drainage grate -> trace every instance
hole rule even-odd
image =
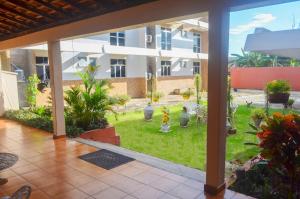
[[[135,160],[135,159],[110,151],[103,149],[101,150],[87,154],[80,156],[79,157],[79,158],[88,162],[96,165],[105,169],[109,170],[111,169]]]

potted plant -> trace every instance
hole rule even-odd
[[[253,109],[251,112],[251,117],[253,121],[255,126],[258,128],[259,128],[261,123],[266,117],[266,115],[264,109],[258,108],[257,109]]]
[[[169,113],[169,109],[168,111],[167,107],[163,106],[165,107],[162,107],[162,114],[163,112],[162,118],[161,131],[165,133],[170,131],[170,127],[169,122],[170,118]]]
[[[190,98],[194,93],[190,87],[189,89],[185,91],[182,93],[181,92],[181,96],[182,96],[184,100],[189,100]]]
[[[190,119],[190,117],[187,111],[187,108],[184,106],[181,113],[180,120],[180,126],[184,128],[187,127]]]
[[[289,83],[285,80],[273,80],[267,84],[266,89],[268,97],[268,101],[271,103],[276,103],[287,104],[289,99],[290,94],[290,90],[291,88]]]
[[[154,110],[154,109],[149,101],[148,105],[144,108],[144,117],[145,121],[151,121],[153,116]]]
[[[67,106],[65,109],[66,118],[71,118],[65,121],[67,124],[73,126],[83,129],[85,132],[79,136],[84,139],[89,139],[97,141],[119,145],[120,143],[120,137],[115,133],[115,128],[109,125],[106,117],[108,112],[112,112],[116,117],[116,113],[112,107],[117,104],[117,99],[109,96],[109,85],[107,81],[103,80],[96,80],[93,75],[95,72],[92,67],[88,67],[85,71],[79,73],[83,83],[83,86],[75,86],[70,89],[65,91],[65,101]]]

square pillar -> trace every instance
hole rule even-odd
[[[229,8],[223,3],[216,3],[209,11],[209,44],[208,77],[208,115],[207,138],[206,177],[205,192],[210,194],[215,195],[225,189],[225,168],[226,146],[226,124],[227,112],[226,108],[227,100],[226,96],[228,68],[228,49],[229,27]]]
[[[48,41],[48,54],[50,73],[50,82],[51,90],[52,104],[53,126],[53,137],[54,139],[58,138],[65,137],[66,134],[65,129],[64,106],[63,82],[62,77],[62,64],[61,60],[60,41]]]

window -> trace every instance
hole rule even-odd
[[[89,64],[93,66],[96,66],[97,60],[97,58],[95,57],[79,56],[81,57],[78,57],[78,67],[85,67],[89,65]]]
[[[200,53],[201,51],[201,38],[199,33],[194,33],[193,36],[193,52],[196,53]]]
[[[186,38],[188,37],[188,31],[186,31],[182,29],[181,30],[181,37]]]
[[[161,61],[161,76],[170,76],[171,74],[171,61]]]
[[[48,57],[36,57],[36,72],[39,79],[44,82],[50,79],[50,72],[49,68]]]
[[[161,49],[164,50],[171,50],[171,29],[167,28],[161,28]]]
[[[122,77],[126,77],[126,60],[124,59],[111,59],[111,77],[114,78]]]
[[[186,68],[188,63],[187,61],[180,61],[180,67],[182,68]]]
[[[193,74],[200,74],[200,62],[193,62]]]
[[[125,32],[113,32],[115,33],[110,33],[110,45],[121,46],[125,46]]]
[[[89,57],[89,64],[93,66],[96,66],[97,64],[97,58],[95,57]]]

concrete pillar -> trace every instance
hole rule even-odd
[[[229,26],[229,10],[227,6],[218,2],[209,12],[209,49],[208,72],[208,110],[207,145],[207,162],[205,192],[214,195],[225,189],[225,184],[224,179],[225,177],[225,166],[226,144],[226,107],[227,99],[226,94],[228,66],[228,48]]]
[[[63,84],[62,75],[62,64],[61,59],[60,42],[58,41],[48,41],[48,55],[49,59],[50,75],[50,81],[51,91],[52,103],[53,125],[53,137],[54,139],[63,137],[66,135],[65,130],[64,108]]]

